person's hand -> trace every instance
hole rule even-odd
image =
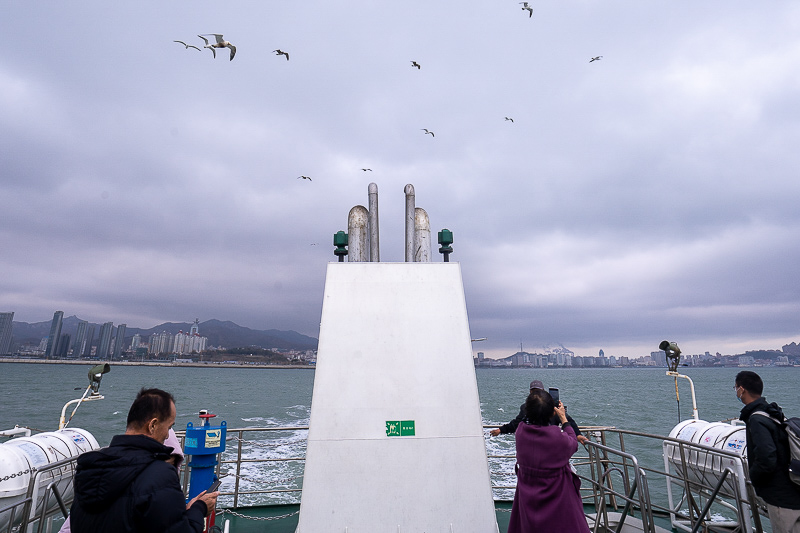
[[[501,433],[499,428],[496,428],[490,431],[490,436],[497,436]]]
[[[187,510],[198,500],[202,501],[206,504],[207,512],[207,516],[216,506],[216,502],[219,495],[219,490],[211,493],[204,491],[190,501],[187,505]]]
[[[555,409],[556,414],[559,418],[560,422],[563,423],[567,422],[566,413],[566,409],[563,403],[559,401],[558,405]]]
[[[586,436],[582,435],[579,435],[576,437],[580,444],[585,444],[590,441],[589,440]]]

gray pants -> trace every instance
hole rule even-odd
[[[800,510],[777,507],[767,504],[767,509],[773,533],[800,533]]]

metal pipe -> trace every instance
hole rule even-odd
[[[405,208],[405,262],[414,262],[415,228],[415,192],[413,184],[407,184],[404,189],[406,199]]]
[[[692,399],[693,409],[693,416],[694,420],[699,420],[699,417],[694,387],[693,382],[689,376],[683,375],[677,372],[667,371],[665,375],[677,378],[683,378],[689,381]]]
[[[369,257],[370,262],[380,262],[379,239],[379,227],[378,204],[378,186],[374,182],[369,184],[368,189],[368,211],[369,243],[369,248],[370,252]]]
[[[369,261],[369,245],[367,229],[368,221],[368,212],[365,207],[358,205],[350,210],[348,217],[348,232],[349,236],[348,251],[348,262],[365,262]]]
[[[415,210],[415,249],[414,262],[431,262],[431,238],[430,225],[428,215],[424,209],[417,207]]]

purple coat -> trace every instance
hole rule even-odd
[[[560,426],[540,426],[523,423],[516,430],[517,485],[509,524],[508,533],[523,533],[553,531],[564,533],[586,533],[590,531],[584,513],[579,491],[580,479],[571,471],[569,460],[577,450],[578,443],[573,429],[568,425],[562,430]]]

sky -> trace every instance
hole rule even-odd
[[[327,262],[334,261],[332,234],[345,229],[350,207],[367,204],[367,185],[376,182],[380,197],[381,260],[404,261],[403,186],[414,184],[417,206],[426,209],[434,232],[447,227],[454,235],[452,260],[461,264],[472,336],[488,339],[473,346],[492,358],[562,344],[579,355],[647,356],[664,339],[677,342],[685,354],[733,354],[800,341],[800,208],[800,154],[800,3],[787,0],[769,2],[588,0],[534,1],[532,17],[516,0],[303,1],[29,2],[5,0],[0,26],[5,44],[0,59],[0,311],[15,311],[15,321],[44,322],[58,309],[86,320],[149,328],[166,321],[229,320],[254,329],[283,329],[317,337]],[[236,46],[236,57],[202,48],[201,34],[219,33]]]

